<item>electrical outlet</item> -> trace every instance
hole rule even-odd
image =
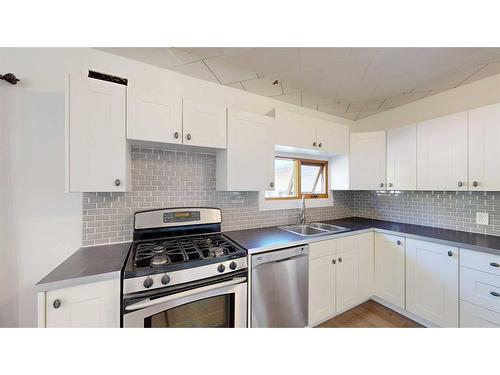
[[[489,213],[485,212],[477,212],[476,215],[476,224],[485,225],[489,225]]]

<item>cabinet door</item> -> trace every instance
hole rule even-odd
[[[346,310],[351,307],[355,306],[359,303],[360,277],[359,256],[357,251],[354,249],[346,252],[339,253],[337,258],[338,266],[336,269],[336,304],[337,312],[341,312]]]
[[[67,187],[70,192],[115,192],[126,191],[128,187],[127,177],[129,156],[126,138],[126,86],[77,75],[70,75],[67,102],[67,129],[68,182]]]
[[[80,285],[46,292],[46,327],[120,327],[120,278],[110,280],[87,284]]]
[[[350,176],[351,190],[379,190],[385,188],[386,174],[386,153],[385,132],[381,131],[377,132],[357,133],[350,134]]]
[[[321,322],[327,319],[335,314],[335,273],[334,256],[325,256],[309,260],[309,288],[308,323],[310,327]]]
[[[406,309],[420,317],[442,327],[458,327],[458,248],[417,240],[407,239],[406,244]]]
[[[161,93],[143,90],[129,87],[127,95],[127,139],[178,144],[182,144],[182,99],[179,97],[174,97]]]
[[[274,186],[274,121],[271,117],[234,110],[228,110],[228,148],[217,153],[216,182],[218,191],[259,191],[272,190]]]
[[[416,124],[389,130],[387,132],[387,188],[397,190],[415,190],[417,186],[416,181]]]
[[[331,154],[347,154],[349,150],[349,129],[346,125],[331,123],[324,121],[318,121],[317,126],[317,146],[319,151],[325,152]]]
[[[500,191],[500,124],[500,104],[495,104],[469,111],[469,178],[470,190],[483,191]]]
[[[417,188],[420,190],[468,190],[468,180],[467,175],[468,171],[467,148],[467,112],[460,113],[427,121],[417,124]]]
[[[310,149],[317,150],[317,143],[316,124],[312,119],[284,111],[276,110],[275,115],[276,122],[275,135],[277,145],[289,147],[293,149]]]
[[[359,286],[358,302],[361,302],[369,298],[373,295],[374,287],[374,243],[373,232],[357,235],[359,264],[359,275],[360,279]]]
[[[403,309],[405,308],[405,239],[402,237],[379,233],[375,233],[375,295]]]
[[[183,126],[184,138],[183,143],[187,145],[199,146],[224,149],[226,148],[226,107],[219,105],[183,99]]]

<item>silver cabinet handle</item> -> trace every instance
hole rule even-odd
[[[500,267],[500,265],[499,264],[495,262],[492,262],[488,264],[493,267],[498,267],[496,268]]]
[[[380,183],[380,187],[384,187],[384,183]]]
[[[115,184],[117,187],[121,185],[121,183],[120,179],[115,179]]]
[[[336,260],[334,259],[332,259],[332,263],[335,264],[336,264]]]
[[[448,251],[447,255],[450,257],[454,256],[453,255],[452,251]]]
[[[322,148],[320,147],[322,147],[322,143],[320,142],[318,145],[318,147]]]
[[[477,187],[478,186],[478,182],[476,181],[474,181],[473,184],[474,187]]]
[[[195,289],[188,290],[163,297],[151,300],[147,299],[141,301],[125,307],[125,310],[132,311],[144,308],[161,304],[175,299],[179,299],[193,295],[224,287],[238,284],[246,281],[247,279],[244,277],[238,277],[228,281],[215,284],[209,285]]]
[[[269,185],[271,188],[274,188],[275,185],[274,182],[270,182]]]
[[[317,143],[315,142],[313,142],[313,147],[316,147]]]
[[[192,137],[191,134],[188,133],[186,136],[187,141],[188,140],[191,140]]]
[[[339,263],[342,263],[342,257],[338,257],[340,258],[338,259]]]
[[[61,305],[61,301],[59,299],[55,299],[53,302],[53,307],[54,309],[58,309]]]
[[[490,294],[491,295],[495,297],[500,297],[500,294],[494,291],[491,291]]]
[[[393,187],[393,183],[389,183],[388,185],[389,187]]]
[[[463,186],[463,182],[459,181],[458,183],[458,187],[462,187]]]
[[[174,134],[174,138],[177,139],[179,138],[179,132],[175,132]]]
[[[397,240],[397,245],[401,245],[401,241],[399,240]]]

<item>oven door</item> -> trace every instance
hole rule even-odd
[[[236,277],[225,281],[201,286],[168,295],[143,299],[128,305],[124,308],[123,327],[168,328],[186,328],[191,327],[195,328],[230,327],[242,328],[247,326],[247,277]]]

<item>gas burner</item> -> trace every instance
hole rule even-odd
[[[211,257],[219,257],[225,255],[226,253],[225,249],[222,247],[210,247],[208,250],[208,255]]]
[[[167,255],[162,254],[154,256],[151,260],[151,266],[155,267],[164,265],[171,262]]]
[[[166,251],[166,247],[162,245],[155,245],[151,248],[152,252],[160,254]]]

